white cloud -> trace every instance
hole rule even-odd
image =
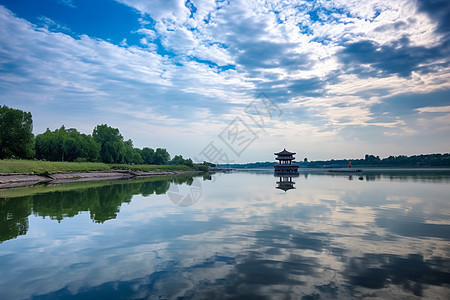
[[[49,18],[44,16],[39,16],[38,19],[41,24],[41,26],[48,30],[63,31],[61,32],[71,33],[72,31],[67,27],[61,24],[60,24]]]
[[[137,33],[143,34],[144,35],[150,39],[155,39],[157,36],[156,32],[154,30],[143,28],[139,28],[141,29],[137,30]]]
[[[184,4],[184,0],[155,0],[151,1],[143,0],[117,0],[117,1],[130,6],[134,8],[140,12],[144,14],[149,14],[152,18],[156,20],[169,19],[174,19],[178,21],[186,19],[189,15],[189,11]]]
[[[60,0],[58,1],[64,5],[74,8],[76,8],[76,6],[73,1],[74,0]]]
[[[133,45],[124,37],[120,45],[86,36],[75,38],[57,31],[65,31],[50,19],[42,17],[40,26],[16,17],[0,5],[0,97],[15,107],[33,111],[37,133],[49,126],[59,127],[63,122],[73,122],[72,127],[92,126],[113,119],[117,127],[124,128],[133,140],[144,141],[157,131],[164,131],[164,124],[179,132],[194,132],[203,142],[209,142],[214,133],[242,111],[259,91],[265,91],[289,113],[270,128],[270,143],[286,142],[272,137],[290,135],[294,127],[304,141],[339,136],[345,128],[378,127],[380,135],[393,135],[392,131],[385,132],[386,128],[401,126],[418,130],[402,117],[379,121],[370,108],[395,95],[430,92],[450,88],[450,76],[446,57],[421,63],[409,78],[383,74],[369,63],[358,65],[372,71],[373,76],[346,73],[339,54],[349,42],[368,40],[379,46],[391,45],[405,36],[410,39],[409,46],[436,47],[442,42],[442,36],[435,32],[436,24],[425,14],[418,12],[415,2],[405,0],[393,1],[370,0],[363,3],[355,0],[313,1],[242,1],[220,2],[209,0],[191,0],[196,9],[193,15],[182,0],[160,1],[116,0],[141,12],[141,28],[132,33],[140,36],[140,44]],[[416,110],[417,115],[432,112],[439,108],[425,107]],[[435,68],[434,72],[421,72],[419,68]],[[159,132],[157,137],[162,139],[168,134]],[[314,13],[324,20],[315,20]],[[141,126],[133,132],[133,126]],[[148,133],[144,134],[142,128],[146,128]]]
[[[443,113],[450,112],[450,106],[439,106],[437,107],[423,107],[416,109],[419,113]],[[449,121],[450,123],[450,120]]]

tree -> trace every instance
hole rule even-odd
[[[21,158],[30,158],[34,157],[34,136],[32,132],[33,127],[32,122],[32,116],[30,112],[26,112],[16,109],[10,108],[4,105],[0,109],[0,159],[16,157]]]
[[[56,138],[57,137],[56,130],[53,133],[48,127],[45,132],[36,136],[35,150],[36,150],[36,159],[55,161],[61,159],[61,150],[57,141]]]
[[[144,164],[154,164],[155,155],[155,151],[153,149],[146,147],[141,150],[141,155]]]
[[[92,162],[97,161],[99,154],[100,150],[100,146],[101,145],[96,142],[95,141],[91,135],[81,134],[80,133],[80,137],[78,141],[79,145],[78,144],[79,154],[78,158],[81,159],[85,159]]]
[[[189,159],[185,159],[185,163],[184,164],[190,167],[193,167],[194,166],[193,162],[191,158],[187,158]]]
[[[99,158],[102,162],[107,163],[120,163],[123,157],[124,144],[122,136],[117,128],[113,128],[105,124],[97,125],[94,129],[92,135],[95,141],[100,144],[100,149]]]
[[[133,144],[131,139],[128,140],[124,142],[123,155],[123,162],[129,164],[142,164],[144,161],[141,156],[140,149],[136,148],[133,148]]]
[[[181,156],[183,155],[175,155],[173,159],[171,160],[171,164],[176,165],[186,165],[188,166],[193,167],[193,163],[192,159],[185,159]]]
[[[100,145],[95,142],[92,136],[79,133],[75,128],[65,129],[64,125],[59,129],[57,129],[53,132],[48,129],[42,134],[36,135],[36,158],[54,161],[96,161],[100,150]]]
[[[155,152],[154,160],[154,164],[159,165],[167,165],[170,159],[170,156],[166,149],[162,148],[157,148]]]
[[[141,150],[138,148],[133,148],[133,150],[131,162],[133,164],[142,164],[144,163],[143,159],[141,155]]]
[[[171,161],[172,164],[175,165],[182,165],[184,164],[184,160],[182,156],[183,155],[175,155]]]

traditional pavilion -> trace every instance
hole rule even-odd
[[[286,175],[293,174],[298,174],[298,171],[299,165],[291,163],[295,159],[294,155],[297,153],[294,153],[290,152],[285,149],[284,150],[278,153],[273,153],[277,156],[276,158],[279,162],[280,163],[274,165],[275,173],[276,174],[288,174]]]

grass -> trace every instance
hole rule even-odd
[[[84,163],[66,162],[52,162],[48,161],[28,160],[6,159],[4,160],[0,160],[0,173],[18,173],[37,174],[41,174],[63,172],[85,172],[90,171],[109,170],[110,168],[109,164],[100,163],[82,162]]]
[[[195,169],[182,165],[137,165],[115,164],[96,163],[88,162],[56,162],[31,160],[4,159],[6,160],[0,160],[0,173],[16,173],[39,174],[48,174],[62,172],[82,172],[108,170],[121,170],[144,171],[150,172],[151,171],[189,171]]]

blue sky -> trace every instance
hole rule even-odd
[[[268,161],[274,159],[273,153],[285,148],[296,152],[299,159],[359,158],[368,153],[384,157],[390,155],[450,152],[450,2],[446,0],[366,0],[295,1],[129,0],[0,0],[0,104],[32,112],[35,135],[64,125],[89,134],[98,123],[119,128],[125,139],[132,139],[136,147],[165,147],[171,153],[204,160],[211,158],[236,162]],[[261,110],[258,116],[249,114],[248,106],[273,107],[273,112]]]

